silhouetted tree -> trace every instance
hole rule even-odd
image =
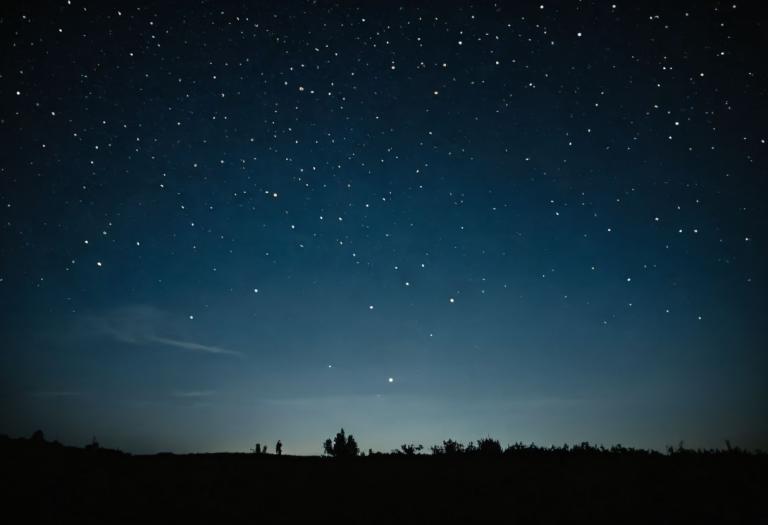
[[[449,439],[445,441],[444,440],[442,446],[435,446],[431,447],[431,451],[433,455],[454,455],[462,453],[465,451],[464,445],[458,442],[451,439]]]
[[[500,455],[502,452],[502,448],[498,440],[487,437],[477,441],[477,449],[481,454],[492,455]]]
[[[443,441],[443,446],[446,454],[452,455],[464,452],[464,445],[451,439],[446,440],[448,441]]]
[[[325,454],[334,457],[353,457],[359,455],[359,449],[357,444],[352,435],[346,436],[343,427],[332,441],[330,438],[325,441],[323,446]]]
[[[261,447],[260,443],[256,443],[255,447],[252,450],[252,452],[256,454],[260,454],[261,452]]]
[[[393,453],[398,454],[410,456],[416,455],[416,453],[420,451],[424,448],[421,444],[417,445],[411,444],[402,444],[399,450],[394,450]]]
[[[34,442],[45,442],[44,433],[40,430],[36,430],[32,435],[30,439]]]
[[[278,440],[276,444],[276,453],[277,455],[281,455],[282,453],[282,444],[280,440]]]

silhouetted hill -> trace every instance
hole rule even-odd
[[[3,466],[2,487],[7,514],[19,512],[24,521],[48,523],[101,523],[163,521],[226,522],[282,522],[331,519],[339,522],[372,523],[487,521],[515,523],[587,522],[596,523],[768,523],[765,499],[768,487],[768,457],[740,452],[697,452],[681,450],[668,455],[625,449],[606,450],[587,446],[552,449],[518,446],[496,454],[417,455],[385,454],[340,459],[249,454],[133,455],[102,449],[80,449],[40,441],[0,438],[0,461]]]

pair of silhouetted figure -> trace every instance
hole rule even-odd
[[[255,447],[254,452],[257,454],[268,454],[267,450],[268,448],[266,444],[262,449],[261,444],[257,443]],[[282,445],[281,441],[278,440],[278,441],[275,447],[277,456],[282,454]]]

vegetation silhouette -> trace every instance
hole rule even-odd
[[[87,444],[85,447],[86,450],[91,450],[91,451],[100,449],[101,447],[95,436],[93,436],[92,439],[91,443]]]
[[[347,460],[282,455],[282,442],[273,455],[236,453],[131,455],[104,446],[76,448],[47,440],[41,430],[25,440],[0,436],[0,460],[4,475],[0,479],[6,515],[18,515],[33,523],[145,523],[149,521],[288,522],[327,519],[375,523],[503,521],[513,523],[581,522],[591,523],[768,523],[768,509],[763,502],[768,491],[768,454],[748,451],[726,442],[723,449],[690,449],[681,443],[662,452],[615,445],[608,447],[587,443],[544,447],[518,442],[505,446],[489,436],[466,444],[450,438],[422,453],[424,447],[409,442],[388,453],[369,451],[360,456],[357,441],[343,430],[323,443],[324,455]]]
[[[399,454],[409,456],[415,455],[419,452],[424,448],[421,444],[417,445],[411,444],[402,444],[400,449],[396,449],[391,452],[394,454]]]
[[[499,441],[491,438],[487,437],[481,439],[477,441],[477,450],[480,454],[489,455],[501,455],[503,451],[502,447]]]
[[[323,449],[325,454],[332,457],[341,458],[356,457],[359,453],[359,449],[357,443],[352,435],[346,436],[343,427],[336,435],[332,441],[329,437],[323,444]]]
[[[436,445],[431,447],[431,451],[433,455],[456,455],[465,452],[465,448],[464,445],[451,439],[443,441],[442,446]]]

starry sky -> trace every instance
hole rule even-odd
[[[378,2],[107,2],[64,0],[0,8],[0,432],[19,437],[41,427],[48,437],[81,446],[95,435],[102,445],[134,452],[242,451],[281,439],[286,453],[319,454],[322,441],[343,426],[366,450],[494,436],[504,444],[520,441],[548,445],[585,441],[662,449],[668,445],[768,447],[768,402],[766,221],[766,26],[754,5],[724,2]]]

